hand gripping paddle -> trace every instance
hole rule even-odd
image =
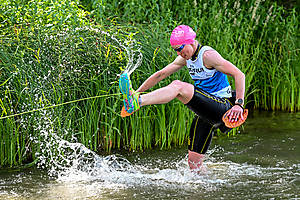
[[[222,119],[225,124],[228,128],[233,128],[237,127],[241,125],[246,121],[248,114],[248,109],[244,109],[243,114],[243,118],[244,118],[243,120],[240,118],[239,117],[237,121],[234,120],[232,123],[231,120],[233,118],[229,118],[228,114],[229,115],[230,108],[223,116]]]

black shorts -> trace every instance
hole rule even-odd
[[[233,105],[235,98],[233,93],[233,98],[223,98],[217,97],[206,92],[201,89],[195,87],[193,96],[191,100],[185,105],[190,109],[196,114],[191,126],[188,144],[188,149],[195,152],[202,154],[206,153],[207,150],[211,142],[212,137],[214,129],[220,129],[224,133],[226,133],[232,129],[226,127],[222,120],[222,117],[226,111],[230,109]]]

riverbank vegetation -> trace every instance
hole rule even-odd
[[[187,24],[194,28],[197,33],[197,38],[202,44],[212,46],[246,74],[246,98],[247,106],[252,109],[279,110],[294,112],[300,110],[299,23],[299,7],[292,6],[286,8],[275,2],[254,0],[242,1],[199,1],[189,0],[183,1],[101,0],[62,0],[58,1],[48,0],[37,1],[31,0],[0,0],[0,166],[15,166],[38,161],[45,145],[52,145],[53,149],[58,148],[57,143],[50,143],[55,138],[81,143],[92,150],[97,152],[120,148],[131,150],[141,150],[154,147],[169,148],[185,144],[193,114],[176,100],[168,104],[145,107],[129,118],[123,119],[119,115],[122,103],[118,88],[118,76],[125,68],[139,66],[130,76],[135,89],[150,75],[163,67],[174,59],[176,55],[169,46],[169,37],[172,29],[179,24]],[[166,85],[176,79],[191,81],[187,72],[182,70],[157,85],[154,89]],[[19,114],[37,109],[40,111]]]

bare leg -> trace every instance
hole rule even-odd
[[[191,170],[194,170],[198,172],[201,172],[202,168],[202,166],[204,158],[204,154],[200,154],[189,150],[188,153],[188,163]]]
[[[147,94],[141,95],[141,106],[157,104],[163,104],[167,103],[176,98],[185,104],[189,102],[192,98],[194,93],[194,86],[191,84],[187,83],[177,80],[176,80],[172,82],[172,83],[165,87],[156,90]]]

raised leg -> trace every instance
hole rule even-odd
[[[185,104],[189,102],[192,98],[194,93],[194,86],[191,84],[177,80],[176,80],[172,82],[172,83],[165,87],[156,90],[147,94],[141,95],[141,106],[157,104],[163,104],[167,103],[176,98]]]

